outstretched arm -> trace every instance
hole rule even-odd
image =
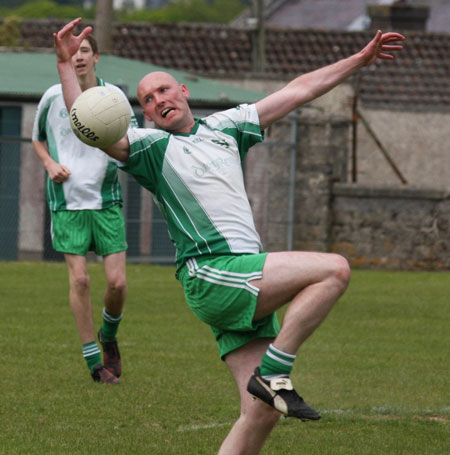
[[[404,40],[404,36],[395,32],[384,33],[378,31],[373,39],[358,53],[330,65],[300,76],[295,79],[278,91],[257,102],[256,105],[262,131],[274,122],[300,106],[324,94],[339,84],[362,67],[370,65],[377,59],[393,59],[394,57],[387,52],[402,50],[402,45],[390,45],[391,42]]]
[[[77,97],[82,93],[72,61],[72,56],[76,54],[82,42],[93,29],[89,26],[84,28],[80,34],[76,37],[73,33],[74,28],[81,22],[82,18],[77,18],[68,23],[59,31],[53,34],[55,50],[57,57],[57,66],[62,86],[62,90],[66,106],[69,112]],[[127,161],[129,154],[129,142],[126,134],[120,141],[103,151],[112,157],[120,161]]]

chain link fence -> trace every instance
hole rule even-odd
[[[0,135],[0,260],[39,260],[64,261],[64,256],[53,249],[51,239],[51,220],[45,196],[45,173],[42,164],[33,151],[30,138]],[[124,204],[123,210],[126,221],[128,249],[127,256],[129,261],[168,264],[174,264],[175,249],[169,237],[165,221],[150,193],[142,188],[133,177],[119,170],[119,177],[122,187]],[[275,231],[281,234],[281,247],[286,249],[289,217],[283,215],[274,218],[273,211],[269,206],[269,180],[271,171],[268,159],[274,145],[269,138],[265,143],[256,145],[249,154],[244,163],[245,182],[255,219],[255,224],[265,248],[270,243],[269,226],[271,222],[275,224]],[[279,185],[289,185],[288,181],[280,179]],[[283,214],[285,210],[278,206],[276,210]],[[283,145],[289,149],[289,143]]]
[[[17,250],[18,238],[19,206],[19,193],[18,191],[20,179],[20,141],[4,138],[0,139],[0,205],[1,209],[0,224],[0,259],[13,260],[17,259],[18,254]]]
[[[1,209],[0,228],[0,260],[40,259],[62,261],[65,257],[53,249],[51,239],[51,219],[45,196],[45,174],[37,157],[28,156],[33,153],[30,139],[17,138],[0,136],[0,205]],[[163,263],[173,263],[175,251],[168,235],[164,219],[148,193],[148,197],[132,177],[121,173],[121,180],[124,196],[124,214],[126,219],[127,239],[129,246],[128,255],[130,260]],[[34,161],[33,165],[38,175],[33,174],[26,161]],[[142,219],[146,214],[150,214],[152,218]],[[35,212],[34,216],[29,216],[31,212]]]

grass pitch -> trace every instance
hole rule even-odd
[[[119,335],[124,371],[119,387],[94,384],[81,357],[81,348],[68,303],[68,282],[65,264],[2,262],[0,266],[0,454],[5,455],[173,455],[214,455],[238,414],[238,394],[230,375],[218,356],[217,349],[209,328],[194,317],[185,303],[181,287],[174,277],[174,267],[128,265],[129,296]],[[293,382],[308,402],[323,413],[322,421],[305,423],[291,419],[282,419],[269,439],[260,455],[373,455],[443,455],[448,453],[450,434],[450,370],[449,365],[450,273],[365,271],[355,270],[348,290],[324,323],[300,350],[293,374]],[[101,264],[90,264],[96,325],[100,326],[104,280]]]

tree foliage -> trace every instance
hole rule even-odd
[[[0,16],[5,17],[10,15],[22,18],[33,18],[40,19],[45,18],[72,19],[80,16],[86,19],[91,19],[95,18],[95,8],[84,8],[81,6],[60,5],[52,0],[33,0],[35,1],[30,1],[14,9],[6,9],[4,8],[0,9]]]
[[[21,22],[20,18],[13,16],[8,16],[0,25],[0,46],[14,47],[20,45],[20,37],[21,39],[20,26]]]
[[[143,9],[131,11],[126,9],[114,12],[114,20],[125,22],[130,21],[155,22],[196,22],[227,23],[239,14],[246,6],[244,0],[179,0],[168,5],[168,6],[156,9]],[[62,5],[53,0],[30,0],[24,4],[19,0],[9,0],[8,6],[17,6],[10,8],[0,8],[0,18],[11,16],[23,18],[45,18],[72,19],[76,17],[82,17],[86,19],[95,19],[95,6],[88,8],[68,4]]]
[[[136,10],[130,13],[126,13],[119,19],[124,22],[131,21],[158,22],[197,22],[226,23],[230,21],[243,11],[245,7],[240,0],[181,0],[162,8],[151,10]]]

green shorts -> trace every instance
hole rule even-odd
[[[100,256],[105,256],[114,253],[126,250],[127,248],[124,217],[120,205],[115,205],[109,208],[98,210],[81,210],[59,211],[51,211],[52,225],[52,243],[55,250],[62,253],[68,253],[82,256],[86,255],[88,251],[93,251]]]
[[[248,282],[262,277],[262,270],[268,253],[258,254],[230,255],[189,258],[178,274],[178,278],[183,286],[187,303],[198,318],[211,326],[212,331],[218,343],[221,358],[224,359],[225,355],[256,338],[275,338],[279,331],[279,325],[275,313],[256,322],[253,321],[259,290]]]

